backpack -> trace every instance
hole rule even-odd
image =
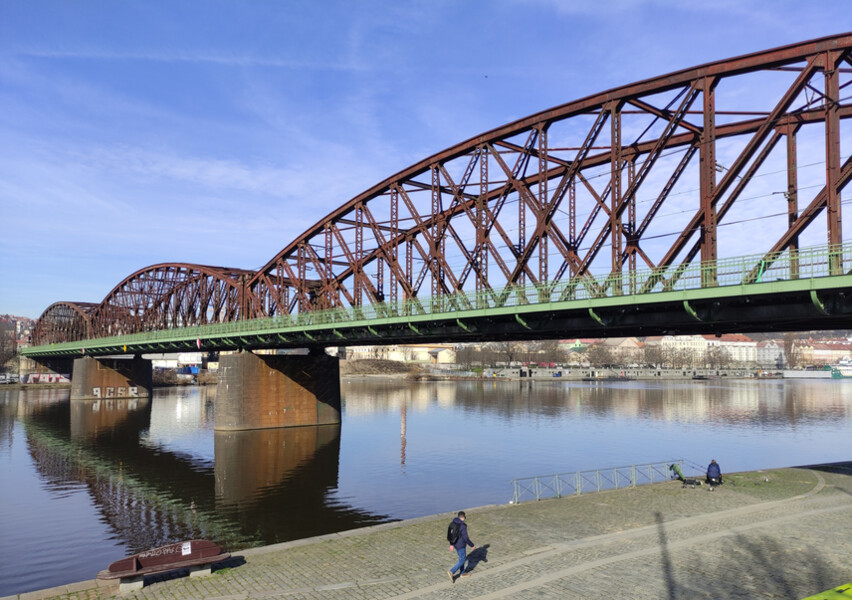
[[[447,539],[450,544],[453,545],[458,541],[460,532],[460,525],[454,520],[449,524],[447,532]]]

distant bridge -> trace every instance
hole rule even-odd
[[[99,303],[57,302],[46,309],[34,328],[34,345],[23,353],[38,357],[218,349],[344,345],[436,340],[488,340],[568,336],[809,329],[849,327],[852,314],[852,241],[843,235],[842,191],[851,177],[852,32],[697,66],[597,94],[520,119],[435,154],[345,202],[289,244],[258,271],[175,263],[150,266],[125,278]]]

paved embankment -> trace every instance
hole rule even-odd
[[[180,577],[154,582],[124,598],[313,599],[555,598],[801,598],[852,581],[852,465],[848,464],[818,467],[768,470],[726,476],[727,484],[710,493],[707,488],[683,488],[677,481],[561,499],[467,509],[470,536],[479,547],[473,554],[473,574],[451,584],[445,571],[456,561],[444,540],[449,515],[439,515],[239,552],[210,576],[199,578]],[[50,598],[82,599],[111,597],[115,588],[99,587],[92,581],[19,596],[23,600]]]

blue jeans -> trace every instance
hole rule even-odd
[[[466,556],[467,550],[466,551],[466,545],[456,549],[459,557],[459,561],[454,565],[450,571],[453,575],[458,570],[463,573],[464,564],[466,560]]]

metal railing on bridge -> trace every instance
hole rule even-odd
[[[836,248],[825,246],[799,250],[793,257],[787,252],[773,257],[761,254],[719,260],[712,264],[697,264],[670,270],[678,275],[667,280],[660,271],[652,269],[640,270],[629,273],[596,277],[589,275],[581,280],[560,281],[528,286],[509,286],[500,290],[448,295],[422,300],[416,299],[358,307],[321,310],[298,314],[204,326],[205,330],[214,333],[226,333],[258,329],[257,325],[274,322],[285,326],[330,325],[355,321],[404,316],[433,315],[481,309],[489,309],[559,302],[596,299],[743,285],[751,283],[769,283],[794,280],[807,280],[830,276],[830,261],[837,257],[844,273],[852,272],[852,242]]]
[[[641,485],[671,480],[670,465],[676,464],[682,471],[685,459],[678,459],[664,462],[633,465],[628,466],[545,475],[512,479],[513,492],[512,503],[518,503],[525,500],[540,500],[550,498],[560,498],[565,496],[625,488],[633,488]]]
[[[332,330],[339,339],[347,337],[336,330],[335,326],[363,326],[369,329],[376,321],[384,319],[400,319],[411,324],[419,317],[441,317],[449,318],[475,316],[479,311],[560,304],[563,308],[575,302],[590,303],[628,297],[651,296],[667,292],[718,289],[757,284],[769,287],[830,277],[840,269],[841,274],[852,273],[852,242],[842,245],[813,247],[772,255],[761,254],[718,260],[710,264],[699,263],[670,269],[666,272],[650,269],[597,277],[591,275],[530,286],[510,286],[497,290],[453,294],[426,299],[411,299],[400,302],[325,310],[187,327],[177,323],[170,328],[92,340],[114,348],[136,343],[167,342],[177,339],[237,338],[241,335],[271,335],[273,342],[287,342],[287,329],[298,331],[310,340],[312,329]],[[67,342],[49,345],[49,349],[79,348],[87,342]]]

